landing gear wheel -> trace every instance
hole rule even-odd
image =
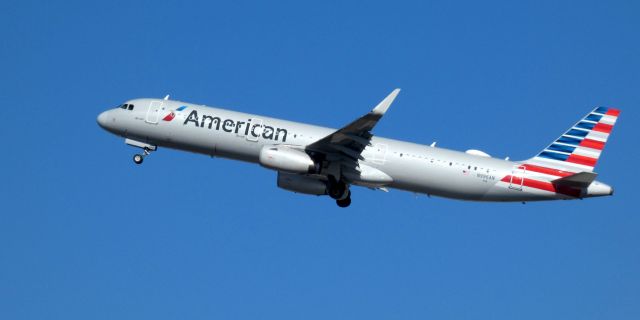
[[[329,184],[328,193],[330,197],[336,200],[338,200],[344,196],[345,192],[347,192],[347,186],[344,182],[340,181],[336,181],[336,180],[333,176],[329,176]]]
[[[134,163],[138,164],[138,165],[142,163],[144,158],[142,155],[138,154],[134,155],[133,159]]]
[[[351,195],[350,191],[348,191],[349,193],[347,197],[343,199],[337,200],[336,199],[336,203],[339,207],[344,208],[348,207],[351,203]]]

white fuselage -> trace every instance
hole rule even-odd
[[[332,133],[334,129],[177,101],[149,99],[137,99],[127,102],[136,106],[133,110],[119,109],[110,110],[100,115],[98,121],[102,127],[111,132],[129,139],[153,145],[189,151],[213,156],[258,163],[261,149],[266,145],[288,145],[305,147]],[[370,144],[363,151],[359,163],[366,167],[375,168],[392,178],[390,182],[378,185],[369,181],[359,181],[356,177],[349,183],[371,187],[387,187],[425,194],[459,199],[481,201],[527,201],[577,198],[610,194],[609,187],[598,182],[578,196],[554,192],[547,187],[555,176],[528,170],[521,163],[374,136]],[[250,124],[260,124],[257,130],[252,130]]]

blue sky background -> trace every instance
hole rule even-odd
[[[636,1],[343,2],[256,2],[0,1],[0,101],[3,115],[0,184],[0,319],[640,319],[640,219],[637,208],[638,121],[640,100],[640,7]],[[517,204],[473,203],[426,197],[395,190],[387,194],[359,188],[353,191],[353,206],[343,211],[327,198],[295,195],[275,187],[275,173],[253,165],[162,149],[136,168],[130,158],[138,151],[98,128],[94,118],[102,111],[130,98],[171,96],[177,99],[334,127],[338,127],[365,113],[396,86],[404,91],[374,132],[379,135],[455,149],[479,148],[497,157],[526,158],[536,153],[596,105],[616,106],[623,112],[597,169],[601,180],[616,187],[614,197],[581,201]]]

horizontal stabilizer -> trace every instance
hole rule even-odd
[[[576,187],[585,188],[589,186],[596,178],[598,174],[591,172],[580,172],[575,174],[558,179],[552,181],[553,184],[556,185]]]

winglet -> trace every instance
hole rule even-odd
[[[384,114],[388,109],[400,91],[400,90],[401,89],[397,88],[394,90],[383,100],[371,111],[371,113],[379,115],[384,115]]]

